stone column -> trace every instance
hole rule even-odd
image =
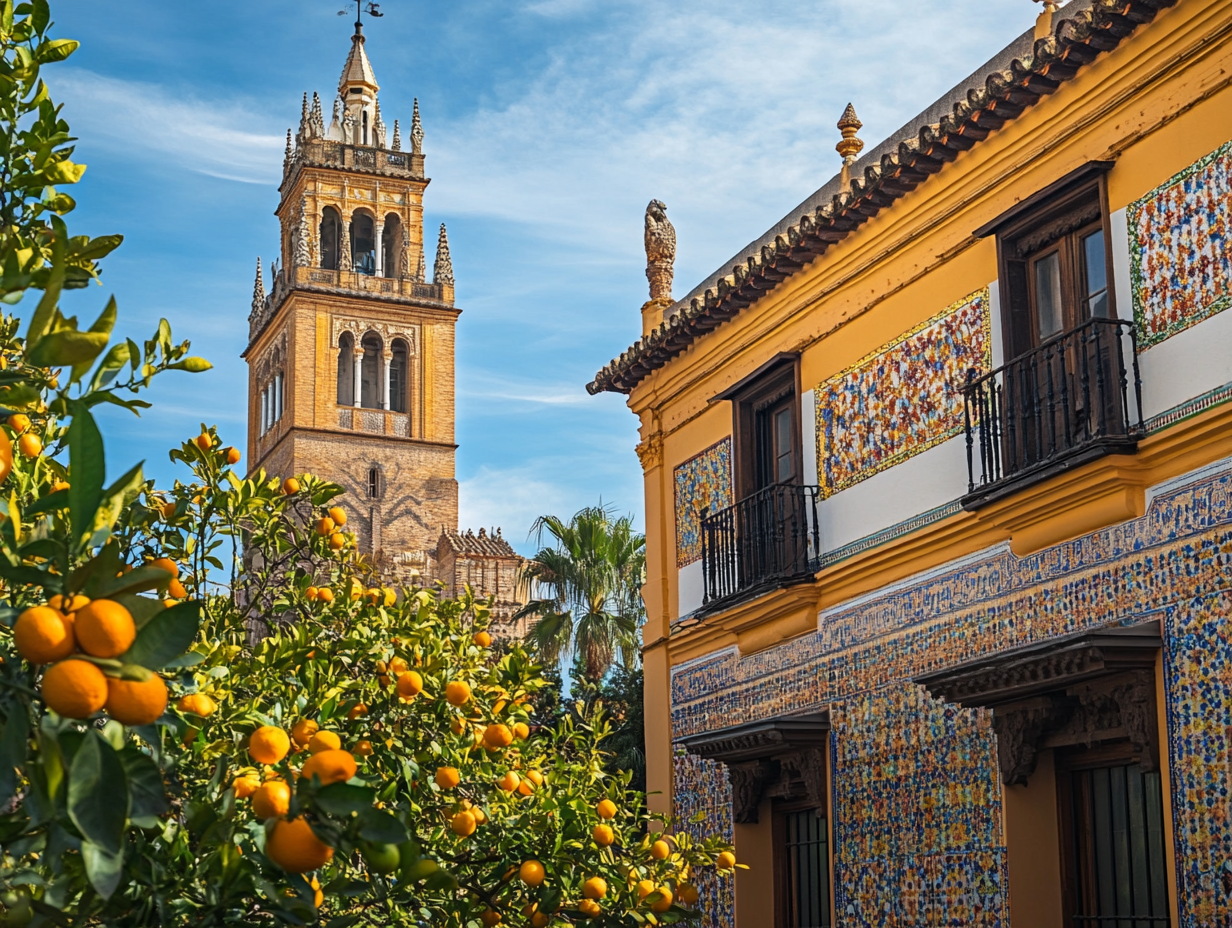
[[[374,224],[375,230],[375,249],[376,277],[385,277],[384,261],[383,238],[383,219],[377,219]]]
[[[280,371],[275,379],[276,391],[275,421],[280,422],[284,411],[285,395],[284,375]]]
[[[362,407],[362,362],[364,351],[362,347],[357,346],[353,350],[354,365],[353,368],[353,405],[356,407]]]
[[[383,353],[383,375],[382,408],[385,410],[391,410],[390,395],[391,365],[392,359],[392,351],[386,349]]]

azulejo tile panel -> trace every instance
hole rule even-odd
[[[733,835],[730,785],[722,764],[689,755],[681,750],[674,757],[675,811],[683,830],[699,840],[718,834],[730,841]],[[720,878],[712,869],[694,873],[694,880],[699,892],[699,907],[703,913],[702,928],[731,928],[734,909],[733,881],[730,877]]]
[[[1130,205],[1127,212],[1134,312],[1141,346],[1151,346],[1229,307],[1232,298],[1232,142],[1227,143]]]
[[[672,717],[676,737],[829,705],[836,735],[833,765],[835,897],[841,924],[853,926],[1008,925],[1006,852],[999,814],[1000,787],[989,715],[936,702],[908,681],[920,674],[1004,650],[1097,626],[1160,620],[1165,642],[1167,736],[1181,928],[1232,923],[1232,789],[1227,772],[1232,761],[1232,572],[1232,461],[1159,489],[1144,517],[1020,558],[1002,547],[824,614],[817,633],[744,658],[735,649],[681,667],[673,674]],[[677,766],[677,790],[688,791],[691,771]],[[713,826],[727,828],[731,819],[718,816]]]
[[[674,468],[675,519],[677,566],[682,567],[699,560],[702,554],[699,512],[707,507],[713,512],[732,505],[731,439],[725,438]]]
[[[963,427],[963,397],[961,388],[971,368],[986,372],[991,366],[991,322],[989,290],[985,288],[962,299],[816,387],[817,468],[822,495],[828,497],[959,434]]]

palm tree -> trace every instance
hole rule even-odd
[[[568,522],[549,515],[538,518],[531,530],[541,550],[522,570],[521,580],[544,597],[530,601],[515,616],[537,619],[525,636],[546,663],[579,657],[585,678],[596,684],[606,675],[618,653],[623,667],[633,669],[639,656],[637,632],[645,617],[640,589],[645,577],[645,536],[634,532],[631,515],[613,519],[613,512],[602,505],[579,510]],[[550,537],[551,546],[544,546],[544,537]]]

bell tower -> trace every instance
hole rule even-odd
[[[459,311],[454,305],[454,279],[445,227],[438,228],[430,281],[426,273],[423,197],[430,180],[424,175],[423,134],[417,100],[412,115],[409,150],[404,150],[398,121],[390,132],[381,114],[378,83],[366,52],[362,22],[357,22],[327,123],[319,94],[304,95],[298,132],[288,132],[277,216],[281,227],[280,256],[270,268],[269,291],[258,259],[245,359],[249,367],[248,462],[279,477],[307,471],[345,486],[348,529],[357,532],[361,552],[382,556],[401,573],[430,576],[441,532],[457,530],[458,508],[454,435],[454,333]]]

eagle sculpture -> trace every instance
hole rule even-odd
[[[649,283],[651,300],[672,300],[673,263],[676,255],[676,235],[674,227],[667,217],[665,204],[656,199],[650,201],[645,213],[645,233],[644,240],[647,257],[646,275]]]

